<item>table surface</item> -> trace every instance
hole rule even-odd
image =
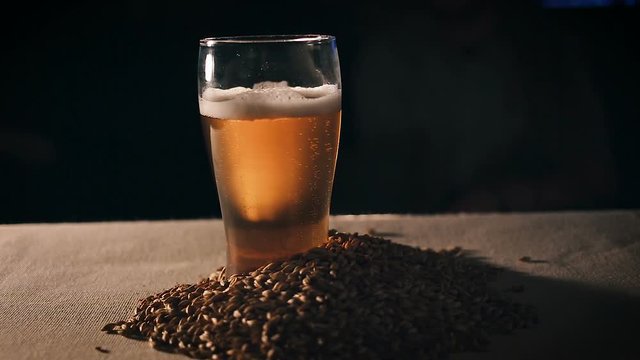
[[[332,217],[332,226],[340,231],[365,233],[371,229],[399,243],[437,249],[453,246],[461,246],[490,262],[508,268],[497,281],[496,286],[524,285],[525,292],[514,295],[517,300],[532,304],[538,308],[540,324],[534,328],[492,338],[488,352],[455,354],[451,359],[639,359],[640,313],[640,212],[635,211],[416,216],[406,215],[361,215]],[[145,343],[103,333],[99,329],[106,323],[124,319],[131,315],[137,299],[180,283],[192,283],[204,277],[224,263],[225,246],[222,222],[218,220],[0,225],[0,359],[109,359],[176,359],[182,357],[154,351]],[[543,261],[532,263],[518,261],[524,256]],[[110,350],[108,354],[97,352],[97,346]]]

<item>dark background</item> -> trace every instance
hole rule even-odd
[[[640,207],[638,158],[640,57],[638,9],[634,6],[573,7],[548,7],[556,2],[433,0],[418,4],[404,0],[366,6],[329,3],[175,1],[91,2],[76,4],[39,4],[24,2],[2,12],[1,28],[3,35],[0,128],[0,223],[137,219],[195,218],[220,216],[216,194],[199,122],[196,93],[196,63],[199,38],[208,36],[281,33],[328,33],[337,36],[343,79],[343,129],[332,206],[332,213],[502,211],[628,208]]]

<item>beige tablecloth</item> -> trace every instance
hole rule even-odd
[[[640,359],[640,212],[627,211],[572,213],[411,216],[386,215],[340,216],[332,218],[332,226],[342,231],[366,232],[372,229],[397,242],[424,247],[439,248],[456,245],[471,250],[488,261],[509,268],[495,286],[525,285],[525,292],[513,296],[538,308],[541,323],[535,328],[519,331],[511,335],[494,337],[489,352],[456,354],[452,359]],[[0,359],[177,359],[182,357],[153,351],[147,344],[99,332],[105,323],[123,319],[131,314],[137,299],[182,282],[194,282],[224,263],[224,236],[221,220],[7,225],[0,226]],[[530,263],[519,261],[524,255],[545,262]],[[108,354],[97,352],[97,345],[109,350]]]

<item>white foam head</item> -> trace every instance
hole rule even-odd
[[[341,110],[341,92],[337,85],[324,85],[310,88],[296,87],[289,87],[286,82],[263,82],[255,84],[252,88],[238,87],[227,89],[208,88],[204,90],[199,102],[201,115],[215,118],[228,119],[244,119],[310,116],[335,112]]]

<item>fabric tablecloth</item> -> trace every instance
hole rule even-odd
[[[494,336],[488,352],[455,354],[452,359],[640,359],[640,211],[606,211],[549,213],[417,216],[413,215],[361,215],[332,217],[332,227],[342,231],[363,233],[373,231],[398,243],[438,249],[457,245],[505,269],[494,286],[524,285],[524,292],[512,295],[519,301],[530,303],[538,309],[540,323],[532,329],[519,330],[510,335]],[[156,221],[5,225],[0,226],[0,359],[177,359],[182,357],[153,350],[145,343],[103,333],[99,330],[106,323],[124,319],[131,315],[138,299],[180,283],[195,282],[225,263],[225,244],[222,220],[192,220],[188,221]],[[95,347],[107,349],[110,353],[100,353]],[[527,256],[533,261],[520,261]]]

